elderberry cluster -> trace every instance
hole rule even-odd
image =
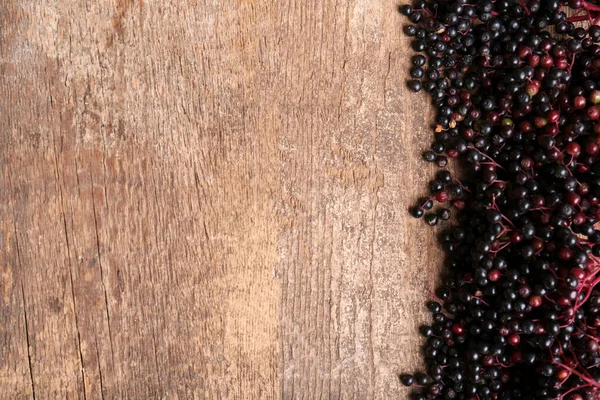
[[[404,28],[415,50],[408,85],[411,90],[428,92],[437,111],[434,142],[422,157],[442,168],[429,186],[431,194],[411,209],[412,215],[434,226],[456,214],[456,223],[442,233],[446,269],[442,287],[438,288],[427,308],[434,314],[431,326],[422,326],[426,372],[400,376],[401,383],[413,387],[412,399],[458,399],[481,400],[537,399],[600,400],[600,32],[600,4],[585,0],[417,0],[413,5],[400,6],[400,11],[412,22]],[[456,160],[461,179],[444,169],[449,160]]]

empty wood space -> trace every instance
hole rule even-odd
[[[380,0],[191,0],[169,1],[139,0],[14,0],[0,3],[0,246],[0,399],[404,399],[408,392],[398,383],[397,374],[420,366],[418,326],[428,318],[423,304],[436,279],[440,256],[433,232],[407,214],[407,209],[425,190],[433,170],[419,158],[430,141],[430,110],[425,95],[410,94],[405,87],[410,49],[396,1]]]

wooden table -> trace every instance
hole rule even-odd
[[[228,1],[80,0],[12,1],[0,4],[0,109],[2,121],[0,171],[0,399],[78,399],[404,399],[407,392],[399,383],[396,374],[419,367],[417,327],[428,318],[423,303],[435,283],[440,257],[433,232],[406,214],[416,197],[425,193],[434,169],[419,159],[430,142],[432,114],[425,95],[410,94],[405,86],[411,51],[395,1],[369,0]]]

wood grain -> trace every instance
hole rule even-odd
[[[276,399],[386,399],[407,397],[396,374],[419,367],[417,327],[426,319],[423,303],[435,280],[440,259],[432,231],[407,216],[406,209],[425,188],[432,171],[418,156],[430,141],[430,112],[425,96],[410,95],[404,86],[410,53],[395,2],[378,0],[238,1],[47,0],[40,2],[17,0],[0,4],[0,111],[5,125],[0,140],[0,399]]]

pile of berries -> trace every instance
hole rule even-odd
[[[431,196],[420,200],[410,213],[433,227],[455,214],[455,222],[441,234],[446,255],[443,285],[436,290],[428,307],[433,314],[432,326],[422,326],[426,372],[399,376],[402,383],[413,386],[412,399],[547,399],[586,400],[600,399],[600,100],[600,16],[600,4],[583,0],[420,0],[399,9],[411,22],[405,29],[415,51],[408,86],[412,91],[428,91],[437,111],[433,144],[422,156],[442,168],[430,185]],[[452,160],[457,161],[458,177],[445,169]]]

